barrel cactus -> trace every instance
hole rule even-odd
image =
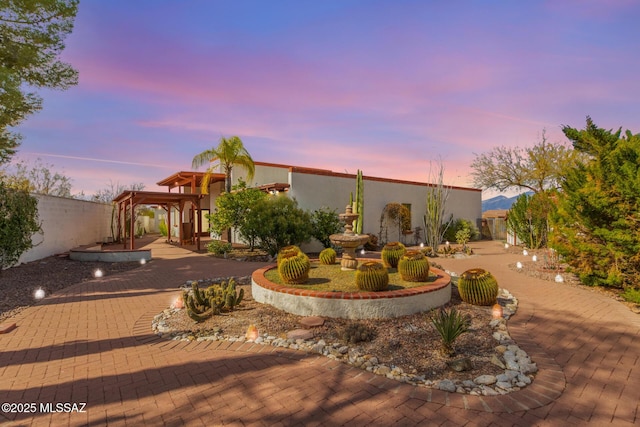
[[[429,262],[423,253],[419,251],[407,251],[400,259],[398,263],[398,270],[403,280],[413,282],[424,282],[428,280],[429,276]]]
[[[299,247],[294,245],[290,245],[290,246],[283,247],[283,248],[279,250],[277,257],[277,263],[279,266],[282,257],[287,254],[295,254],[300,253],[302,252],[300,248]]]
[[[390,242],[385,245],[382,250],[381,255],[384,265],[391,268],[397,268],[399,259],[403,256],[406,251],[405,247],[402,243],[398,242]]]
[[[326,265],[331,265],[335,263],[337,255],[335,250],[332,248],[327,248],[323,250],[322,250],[319,255],[319,260],[321,264]]]
[[[355,276],[356,284],[359,289],[365,291],[382,291],[388,289],[389,277],[387,269],[382,263],[375,261],[367,261],[358,266]]]
[[[306,254],[299,252],[290,251],[281,255],[280,261],[278,267],[278,271],[283,282],[287,284],[301,284],[306,282],[309,278],[310,262]]]
[[[475,305],[492,305],[496,303],[498,292],[498,283],[492,274],[480,268],[475,268],[465,271],[460,277],[458,283],[458,289],[461,299],[466,302]]]

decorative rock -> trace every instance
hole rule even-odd
[[[377,369],[375,371],[376,374],[385,376],[391,372],[391,370],[388,366],[384,365],[379,365]]]
[[[474,382],[479,385],[488,385],[495,384],[497,380],[495,376],[491,375],[482,375],[474,379]]]
[[[473,369],[473,367],[471,361],[467,358],[461,358],[459,359],[447,362],[448,367],[454,371],[459,372],[467,371]]]
[[[510,389],[512,385],[511,382],[507,382],[499,381],[495,383],[495,386],[504,390],[506,390]]]
[[[524,364],[519,366],[520,370],[521,373],[525,374],[529,374],[536,373],[538,370],[537,365],[534,363],[530,363],[528,364]]]
[[[506,367],[504,364],[497,355],[494,354],[489,362],[497,366],[502,369],[505,369]]]
[[[287,333],[287,338],[295,340],[299,339],[306,340],[312,339],[314,337],[314,333],[312,331],[305,329],[297,329],[291,331]]]
[[[305,317],[300,320],[299,322],[303,327],[308,328],[314,327],[321,326],[323,325],[325,321],[323,318],[316,316],[308,316],[310,317]]]
[[[446,380],[441,380],[438,384],[437,388],[440,390],[449,392],[453,393],[456,392],[457,387],[456,386],[454,382],[448,379],[444,379]]]

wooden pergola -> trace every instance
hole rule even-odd
[[[200,201],[204,196],[200,194],[174,193],[165,192],[135,191],[125,191],[113,200],[118,206],[118,233],[123,232],[123,217],[126,222],[127,212],[130,212],[129,231],[129,249],[135,249],[135,215],[133,215],[135,208],[139,205],[155,205],[162,206],[168,213],[167,218],[168,238],[170,241],[171,235],[171,220],[170,209],[175,206],[180,213],[179,217],[182,218],[182,214],[186,203],[190,202],[197,212],[198,218],[201,218],[201,210]],[[200,236],[202,232],[202,221],[197,221],[199,230],[195,233],[197,249],[200,250]],[[184,240],[182,225],[179,228],[179,241],[181,245]],[[124,246],[126,249],[127,243],[125,238]]]
[[[183,187],[190,188],[190,192],[193,193],[200,192],[200,188],[202,180],[205,175],[205,172],[186,171],[180,171],[156,183],[158,186],[167,187],[169,192],[174,188],[178,187],[178,192],[182,192]],[[225,174],[214,173],[210,175],[210,179],[209,183],[212,184],[218,182],[225,182]]]

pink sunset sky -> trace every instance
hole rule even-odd
[[[111,0],[83,1],[62,58],[80,71],[79,85],[67,91],[41,91],[45,107],[18,128],[25,137],[15,160],[41,160],[73,179],[73,192],[89,195],[115,181],[124,184],[143,182],[148,190],[160,190],[155,183],[177,171],[191,169],[192,156],[217,144],[221,136],[240,135],[254,160],[351,172],[361,169],[365,175],[427,182],[431,162],[444,162],[446,184],[471,187],[470,166],[474,156],[498,146],[530,146],[538,142],[544,128],[550,141],[564,142],[561,125],[583,128],[588,114],[599,127],[640,131],[640,3],[632,0],[500,1],[301,1]]]

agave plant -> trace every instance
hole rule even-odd
[[[432,323],[441,337],[442,343],[441,350],[443,354],[450,357],[454,354],[453,344],[460,335],[468,331],[471,324],[471,317],[458,312],[454,307],[449,310],[441,308],[438,312],[432,315],[431,318]]]

